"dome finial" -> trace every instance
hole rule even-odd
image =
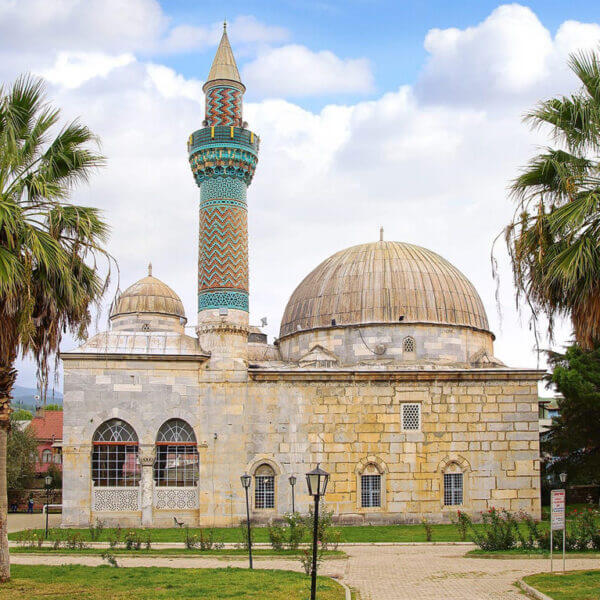
[[[152,275],[152,264],[153,263],[149,262],[148,267],[148,276],[151,277]]]
[[[384,241],[384,229],[382,225],[380,228],[380,241]]]
[[[223,24],[223,28],[224,32],[226,32],[227,26],[227,22],[225,17]]]

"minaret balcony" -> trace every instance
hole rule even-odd
[[[196,131],[189,136],[188,143],[188,151],[190,155],[194,154],[197,150],[209,148],[236,147],[257,154],[259,150],[260,138],[255,134],[249,130],[241,127],[221,126],[205,127]]]

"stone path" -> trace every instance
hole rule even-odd
[[[348,559],[334,559],[325,561],[321,570],[322,574],[338,577],[348,585],[359,590],[363,600],[524,600],[522,596],[513,585],[515,581],[525,575],[549,570],[549,561],[540,559],[476,559],[463,557],[468,548],[462,546],[422,545],[418,546],[343,546],[343,550],[348,554]],[[183,568],[247,566],[247,559],[240,558],[194,557],[117,557],[120,566],[159,566]],[[13,554],[12,562],[16,564],[81,564],[93,566],[102,564],[101,557],[85,556],[35,556],[23,554]],[[267,568],[301,570],[299,560],[260,558],[255,559],[255,568]],[[567,569],[586,569],[599,568],[598,559],[567,559]]]
[[[8,513],[8,531],[9,533],[30,528],[44,528],[46,516],[39,513],[28,514],[26,513]],[[51,514],[48,515],[49,519],[49,527],[60,527],[62,516],[61,514]]]

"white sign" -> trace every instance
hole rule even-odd
[[[551,490],[551,530],[562,530],[565,526],[565,515],[566,493],[564,489]]]

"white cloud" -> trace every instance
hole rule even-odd
[[[328,106],[316,113],[279,98],[245,105],[245,118],[262,139],[258,171],[248,194],[249,208],[252,321],[268,315],[270,335],[276,335],[285,304],[295,286],[319,262],[342,247],[377,239],[379,225],[385,225],[386,237],[427,246],[445,256],[472,280],[482,296],[497,338],[497,356],[514,366],[534,366],[533,337],[514,312],[513,291],[505,256],[502,289],[504,320],[502,330],[496,312],[489,257],[491,243],[512,213],[505,186],[543,139],[523,126],[519,116],[544,94],[570,92],[573,80],[565,77],[564,56],[580,44],[593,45],[598,26],[566,21],[553,39],[530,10],[512,6],[499,9],[481,24],[469,29],[431,33],[426,40],[431,57],[415,86],[405,86],[369,101],[346,106]],[[68,57],[56,63],[42,52],[27,55],[31,70],[50,70],[56,83],[50,90],[53,103],[64,108],[65,119],[77,116],[101,136],[109,165],[72,199],[101,207],[113,228],[110,251],[119,259],[122,288],[143,276],[147,262],[152,260],[155,274],[181,294],[191,326],[195,322],[198,192],[189,170],[185,146],[188,135],[202,124],[204,105],[200,81],[187,79],[162,64],[124,60],[127,51],[89,52],[85,60],[72,49],[56,47]],[[340,59],[329,53],[316,53],[299,46],[286,46],[260,55],[270,81],[261,80],[265,71],[245,73],[248,87],[255,92],[259,86],[273,94],[340,92],[354,77],[354,91],[367,90],[372,83],[368,65]],[[94,77],[82,78],[75,56],[83,65],[87,59]],[[0,36],[0,53],[9,44]],[[4,63],[4,73],[19,66]],[[275,80],[280,88],[267,88]],[[531,47],[525,40],[538,40]]]
[[[185,25],[172,26],[170,19],[156,0],[51,0],[0,0],[0,38],[4,48],[24,46],[23,50],[30,52],[58,49],[63,51],[106,52],[113,54],[136,51],[148,53],[177,52],[202,49],[217,44],[223,28],[221,22],[203,26]],[[252,16],[239,16],[229,26],[231,33],[242,44],[268,43],[284,41],[290,35],[284,27],[265,25]]]
[[[425,47],[430,55],[417,84],[416,89],[420,99],[425,102],[452,103],[489,106],[509,102],[534,102],[541,95],[556,94],[561,85],[573,84],[574,80],[566,68],[566,55],[577,48],[597,47],[600,40],[600,25],[567,21],[560,27],[554,39],[530,8],[515,4],[499,6],[481,24],[461,30],[455,28],[430,30],[425,39]]]
[[[55,63],[49,68],[42,70],[39,74],[50,82],[70,88],[76,88],[85,82],[98,76],[103,77],[107,76],[113,69],[125,66],[135,61],[135,57],[130,53],[121,54],[113,56],[101,53],[66,52],[62,51],[57,54]]]
[[[243,70],[243,79],[248,87],[256,93],[273,96],[281,95],[298,97],[336,93],[365,93],[371,91],[373,86],[373,78],[368,59],[341,59],[329,51],[314,52],[304,46],[292,44],[266,50],[259,54],[255,60],[245,66]]]

